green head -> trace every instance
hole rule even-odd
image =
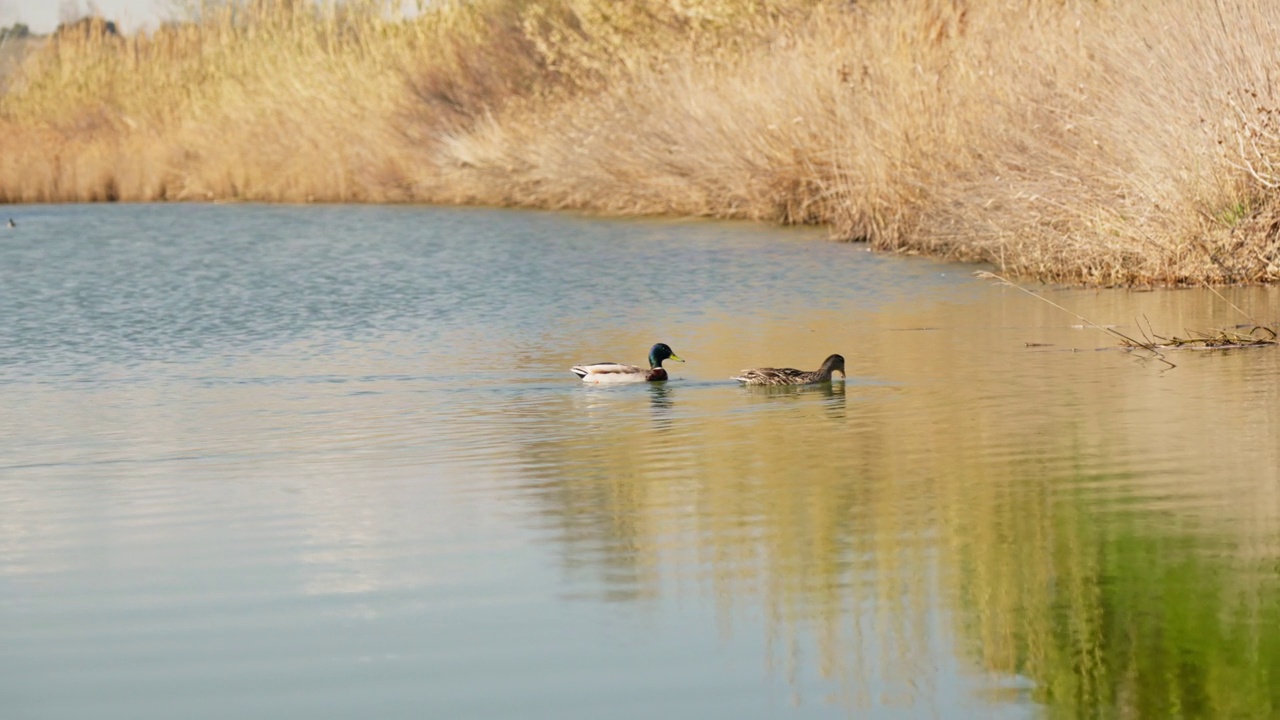
[[[649,360],[651,368],[657,368],[662,366],[662,362],[667,359],[670,359],[681,362],[685,362],[676,355],[669,346],[663,343],[659,343],[652,346],[649,356]]]

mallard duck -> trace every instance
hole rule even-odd
[[[792,368],[766,368],[744,369],[739,376],[732,378],[746,385],[800,385],[830,382],[834,371],[839,371],[842,377],[846,377],[844,357],[836,353],[826,358],[819,369],[812,371],[804,371]]]
[[[671,348],[662,342],[653,346],[649,354],[649,369],[638,366],[608,362],[574,366],[570,369],[585,382],[598,383],[610,383],[656,381],[664,381],[668,379],[667,371],[662,367],[662,362],[667,359],[684,362],[684,360],[675,355]]]

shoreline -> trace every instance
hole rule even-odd
[[[322,6],[334,15],[301,19],[283,0],[254,4],[260,15],[210,16],[145,35],[121,37],[99,19],[47,38],[0,103],[0,202],[199,201],[403,203],[577,211],[612,217],[706,218],[827,227],[834,240],[866,241],[874,250],[988,264],[1014,276],[1067,285],[1131,287],[1280,283],[1280,169],[1279,89],[1267,86],[1265,68],[1280,65],[1280,8],[1257,1],[1222,10],[1207,1],[1133,9],[1037,3],[1035,18],[1012,9],[948,7],[926,2],[862,4],[710,0],[700,16],[645,1],[618,12],[600,0],[566,0],[534,6],[503,0],[486,0],[409,19],[386,18],[365,7]]]

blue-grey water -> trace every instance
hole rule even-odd
[[[1034,288],[1069,312],[955,266],[825,241],[821,232],[713,222],[617,221],[552,214],[433,207],[12,206],[17,226],[0,234],[0,718],[707,718],[1272,717],[1280,704],[1280,348],[1130,354],[1079,317],[1132,334],[1182,335],[1280,318],[1276,289],[1138,292]],[[605,360],[639,363],[659,340],[682,356],[668,383],[592,388],[567,372],[572,364]],[[727,379],[745,366],[815,367],[833,351],[847,357],[848,380],[805,389],[748,389]]]

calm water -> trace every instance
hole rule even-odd
[[[549,214],[415,208],[200,206],[11,207],[19,228],[0,234],[0,710],[2,718],[314,718],[1269,717],[1280,707],[1280,350],[1176,353],[1174,368],[1115,350],[1110,338],[1019,292],[971,277],[972,268],[873,254],[808,233],[720,223],[618,222]],[[1246,321],[1211,292],[1048,291],[1054,300],[1097,322],[1173,335]],[[662,386],[587,387],[566,370],[579,361],[641,362],[657,340],[687,359]],[[832,351],[848,358],[849,381],[807,390],[745,390],[725,378],[749,365],[815,366]],[[1264,323],[1280,317],[1278,291],[1236,288],[1223,294]]]

